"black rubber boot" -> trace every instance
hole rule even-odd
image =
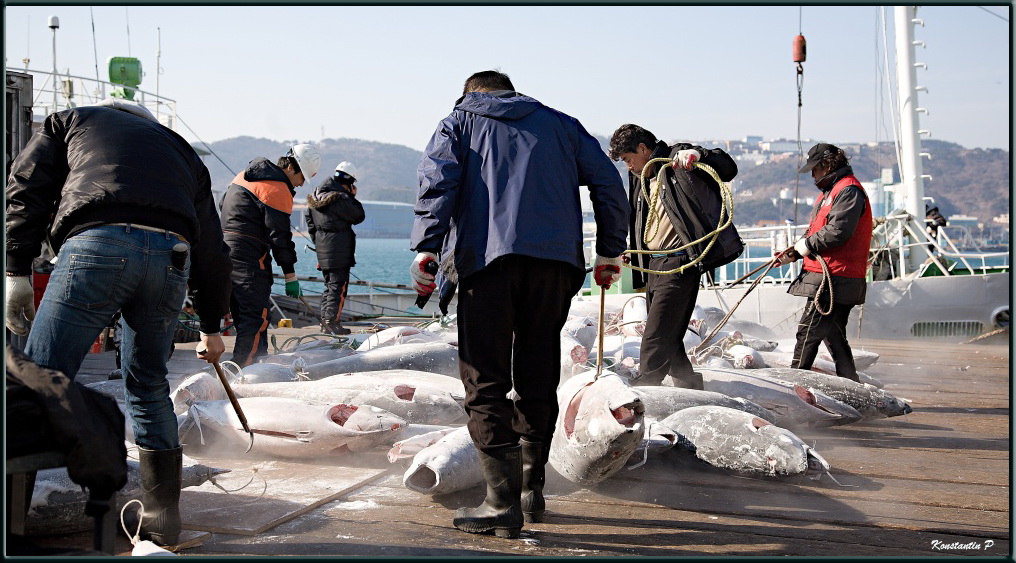
[[[545,467],[549,456],[549,448],[539,442],[532,442],[522,439],[520,443],[522,460],[522,474],[521,505],[525,523],[542,523],[545,510],[545,502],[543,491],[546,475]]]
[[[351,330],[343,327],[339,321],[329,321],[323,320],[321,324],[321,331],[328,334],[337,335],[346,335],[351,334]]]
[[[161,546],[170,546],[178,543],[181,530],[181,521],[179,505],[182,471],[182,448],[162,450],[149,450],[139,447],[140,476],[143,494],[141,501],[144,506],[141,513],[142,523],[140,536],[142,540],[149,540]]]
[[[704,390],[704,385],[701,373],[693,371],[689,374],[671,375],[674,382],[674,386],[696,390]]]
[[[498,538],[518,538],[524,522],[521,506],[522,469],[521,458],[521,446],[509,446],[486,453],[478,451],[482,470],[487,484],[486,497],[483,503],[475,508],[461,508],[456,511],[453,524],[456,528],[469,533],[484,533],[493,531]]]

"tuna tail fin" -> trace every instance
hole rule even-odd
[[[818,454],[814,449],[809,447],[806,452],[808,467],[808,472],[819,472],[816,476],[811,478],[818,481],[824,475],[828,475],[829,478],[840,487],[859,487],[859,485],[845,485],[836,480],[832,475],[830,471],[830,467],[827,461]]]

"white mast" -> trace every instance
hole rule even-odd
[[[905,209],[913,218],[912,226],[916,232],[923,233],[925,213],[924,206],[924,178],[921,157],[921,141],[917,113],[925,110],[917,106],[917,91],[927,89],[921,86],[916,86],[916,68],[920,66],[926,68],[925,63],[915,63],[915,45],[924,43],[913,39],[913,24],[920,23],[923,27],[923,21],[916,19],[916,6],[895,6],[894,13],[897,67],[896,72],[899,103],[901,155],[900,170],[902,183],[906,189]],[[911,250],[908,259],[908,267],[914,272],[922,265],[921,254]]]
[[[52,30],[53,62],[52,80],[53,94],[53,107],[51,113],[57,112],[58,98],[58,93],[57,93],[59,77],[57,68],[56,57],[56,40],[57,30],[59,27],[59,18],[56,16],[49,16],[48,21],[48,27]]]

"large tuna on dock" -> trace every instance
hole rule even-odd
[[[433,444],[424,448],[415,455],[411,464],[404,474],[403,483],[408,489],[427,494],[437,494],[448,493],[467,489],[484,481],[478,453],[466,427],[462,426],[442,437]]]
[[[719,406],[697,406],[682,410],[659,422],[659,426],[672,430],[677,436],[676,449],[691,453],[698,459],[714,467],[742,473],[778,477],[800,475],[810,472],[828,472],[829,467],[827,462],[792,432],[743,411]]]
[[[603,481],[619,471],[641,442],[644,434],[644,405],[636,392],[619,376],[606,371],[596,380],[594,370],[573,376],[557,390],[560,409],[550,450],[549,461],[556,471],[571,481],[582,484],[593,484]]]
[[[248,384],[236,384],[232,386],[237,397],[284,397],[312,401],[375,406],[414,424],[450,424],[463,421],[466,414],[459,401],[446,391],[430,386],[405,383],[393,380],[338,375],[312,381]]]
[[[384,442],[407,424],[403,419],[376,407],[275,397],[254,397],[237,399],[254,436],[251,452],[268,457],[306,459],[323,458],[368,449]],[[193,403],[180,424],[180,440],[186,451],[200,448],[202,454],[214,455],[224,450],[230,453],[245,451],[251,442],[230,402],[226,401],[201,401]]]
[[[776,415],[767,409],[749,400],[739,397],[733,397],[717,392],[665,386],[639,386],[631,388],[642,401],[645,408],[645,417],[654,419],[661,420],[680,410],[695,406],[713,405],[726,407],[744,411],[764,419],[769,422],[776,423]]]
[[[753,374],[799,385],[813,389],[851,406],[861,413],[863,420],[900,416],[911,413],[912,409],[908,404],[889,393],[872,385],[856,382],[839,376],[820,373],[815,371],[790,368],[765,368],[752,371]]]
[[[702,374],[705,390],[718,392],[734,397],[741,397],[752,401],[774,413],[780,426],[793,427],[810,424],[819,425],[839,425],[861,420],[861,414],[855,409],[820,392],[810,390],[801,386],[755,375],[754,370],[698,367],[697,371]]]
[[[355,352],[343,358],[307,366],[307,378],[318,379],[336,374],[356,372],[398,369],[424,371],[458,377],[458,347],[446,342],[426,342],[385,346],[364,352]]]

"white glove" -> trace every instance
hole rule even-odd
[[[436,254],[429,252],[419,252],[411,265],[410,271],[413,282],[413,289],[420,295],[430,295],[436,288],[435,279],[437,260]],[[425,270],[429,263],[435,263],[431,267],[435,273],[430,273]]]
[[[806,243],[804,238],[800,239],[794,244],[794,248],[801,257],[808,256],[811,252]]]
[[[693,164],[701,159],[701,154],[696,149],[686,149],[678,152],[674,158],[674,162],[673,166],[681,168],[685,170],[690,170]]]
[[[27,321],[32,321],[35,317],[34,290],[29,276],[13,276],[7,275],[5,279],[5,325],[13,333],[20,336],[28,335],[29,329]]]
[[[612,258],[604,257],[597,255],[594,262],[594,271],[593,269],[594,282],[605,289],[609,289],[611,285],[620,279],[621,273],[622,260],[620,256]]]
[[[795,249],[792,247],[785,251],[776,253],[778,265],[782,266],[796,261],[801,258]]]

